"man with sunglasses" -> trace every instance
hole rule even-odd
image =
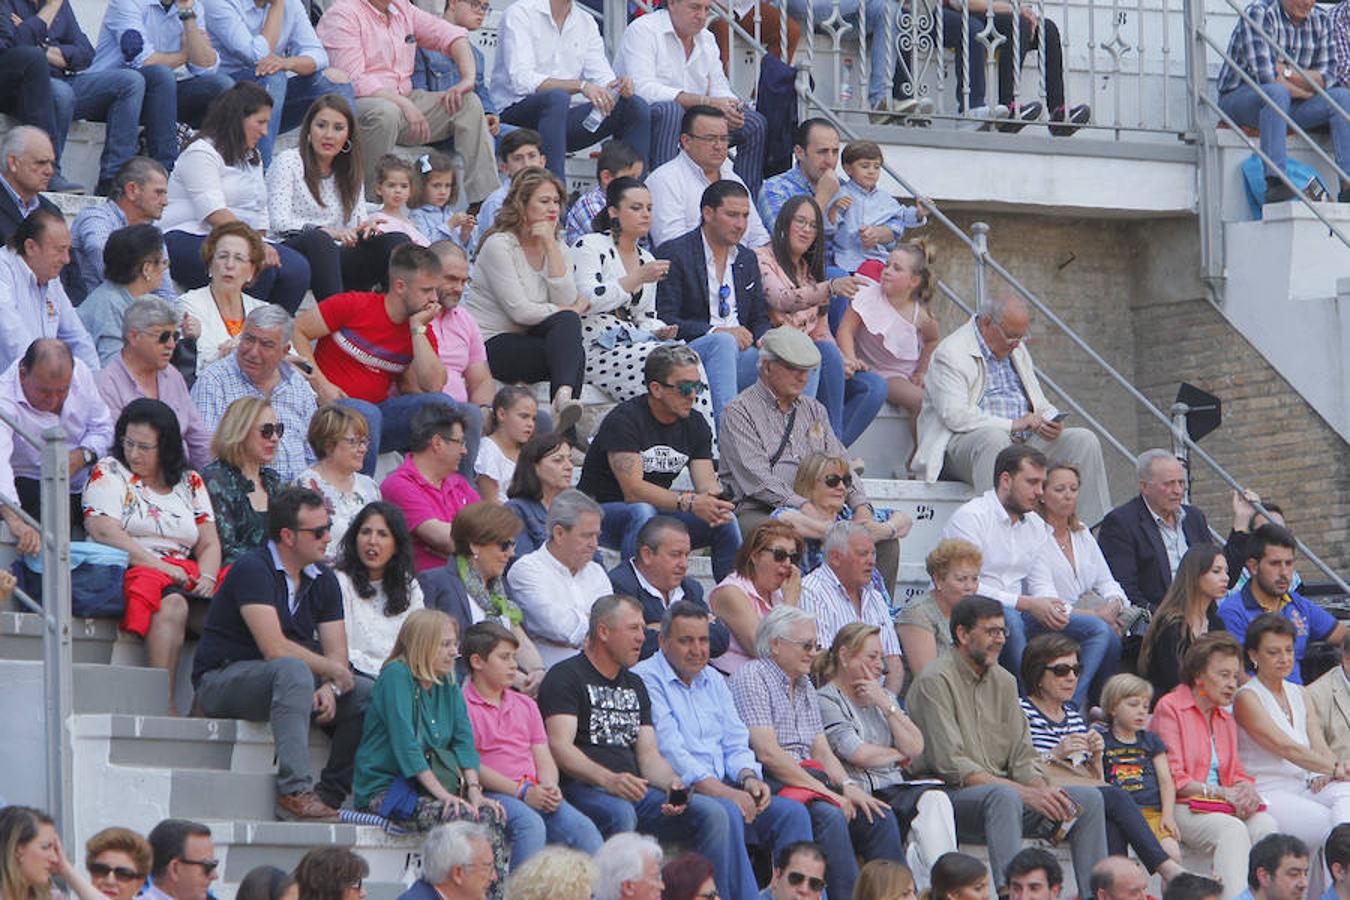
[[[230,568],[212,600],[194,662],[192,679],[200,709],[209,717],[271,722],[277,761],[277,815],[282,820],[333,821],[352,784],[354,759],[372,686],[371,679],[354,674],[349,664],[341,591],[334,573],[322,564],[331,540],[331,521],[321,494],[305,488],[289,487],[272,497],[267,515],[268,541],[264,546],[241,555]],[[309,757],[309,728],[311,719],[328,733],[331,741],[327,763],[316,782]]]
[[[149,832],[147,839],[152,851],[150,882],[140,896],[148,900],[206,900],[210,896],[211,884],[218,879],[219,862],[216,858],[211,830],[205,824],[183,819],[164,819]]]
[[[692,415],[695,398],[708,388],[700,378],[699,356],[685,344],[666,344],[651,352],[643,365],[647,393],[618,404],[605,416],[591,440],[578,487],[603,505],[602,545],[619,550],[624,561],[637,556],[637,537],[644,524],[660,512],[678,519],[688,528],[693,548],[711,547],[714,579],[720,580],[731,572],[742,538],[733,513],[734,505],[720,496],[722,490],[712,462],[712,429],[702,416]],[[676,477],[687,468],[694,490],[678,491],[671,489]]]
[[[759,896],[759,900],[809,900],[820,897],[825,887],[826,860],[824,851],[818,843],[802,841],[787,846],[781,850],[776,859],[770,884]]]

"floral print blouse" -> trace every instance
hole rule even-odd
[[[219,459],[204,468],[202,474],[215,512],[222,553],[222,566],[230,564],[242,554],[263,545],[267,536],[266,513],[255,510],[249,498],[254,485],[239,469]],[[282,488],[280,476],[272,468],[264,467],[260,470],[264,490],[270,501]]]
[[[106,457],[96,464],[83,490],[83,517],[106,516],[119,522],[128,535],[151,552],[162,557],[189,558],[199,538],[198,525],[215,521],[212,501],[202,477],[189,469],[165,495],[150,489],[147,484],[114,457]]]

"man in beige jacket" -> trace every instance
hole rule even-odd
[[[1342,641],[1340,648],[1340,664],[1324,674],[1307,689],[1308,699],[1315,711],[1327,744],[1338,760],[1350,759],[1350,636]]]

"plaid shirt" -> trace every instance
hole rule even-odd
[[[980,409],[990,415],[1015,420],[1031,412],[1030,402],[1020,378],[1013,365],[1011,355],[1000,360],[991,351],[977,328],[975,332],[981,353],[986,363],[987,377],[985,388],[979,402]]]
[[[582,194],[568,211],[565,220],[565,236],[568,246],[574,245],[584,235],[592,233],[592,220],[605,206],[606,198],[604,190],[598,185]]]
[[[768,179],[763,182],[758,200],[759,212],[765,227],[771,234],[778,214],[784,204],[793,197],[801,195],[814,195],[815,191],[806,178],[798,164],[786,172]],[[827,227],[827,232],[832,230]]]
[[[809,676],[801,675],[789,695],[790,682],[785,672],[771,660],[755,659],[741,666],[731,678],[730,685],[736,709],[747,728],[772,727],[780,747],[798,761],[810,758],[813,741],[823,733],[823,724]]]
[[[1328,88],[1339,82],[1338,47],[1332,32],[1332,20],[1324,10],[1315,6],[1307,18],[1296,25],[1288,16],[1279,0],[1260,0],[1247,8],[1246,14],[1285,50],[1304,71],[1321,74]],[[1276,82],[1278,71],[1286,64],[1269,44],[1244,21],[1239,21],[1230,40],[1227,53],[1258,85]],[[1231,65],[1225,65],[1218,82],[1218,93],[1223,94],[1246,85]]]
[[[230,403],[239,398],[253,396],[267,399],[271,404],[279,422],[286,425],[271,466],[287,485],[314,462],[315,458],[306,438],[308,424],[316,411],[316,394],[299,371],[284,362],[279,365],[280,380],[269,396],[261,391],[240,369],[234,353],[202,370],[191,389],[191,397],[201,415],[204,426],[209,433],[214,433]]]
[[[1338,3],[1328,15],[1331,23],[1332,49],[1334,53],[1336,82],[1342,86],[1350,86],[1350,6]]]

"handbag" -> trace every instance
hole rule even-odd
[[[414,689],[414,732],[423,749],[423,755],[432,773],[446,790],[453,795],[460,797],[464,786],[458,763],[449,748],[430,744],[423,735],[420,697],[421,691]],[[384,794],[378,812],[383,817],[395,820],[409,820],[415,814],[418,799],[430,794],[416,779],[398,775],[390,784]]]
[[[123,593],[123,581],[129,559],[127,552],[91,541],[73,541],[69,544],[71,572],[71,614],[77,618],[121,618],[125,610],[125,599]],[[11,570],[18,580],[18,587],[37,603],[43,603],[42,584],[43,563],[41,555],[24,556],[12,564]]]
[[[1086,759],[1079,761],[1054,757],[1046,757],[1046,778],[1053,784],[1064,786],[1083,786],[1100,787],[1105,784],[1103,775],[1101,754],[1089,754]]]
[[[1186,804],[1192,813],[1219,813],[1236,816],[1236,808],[1227,801],[1218,798],[1204,797],[1193,797],[1179,800],[1178,802]],[[1266,803],[1261,803],[1256,811],[1261,812],[1266,810]]]

